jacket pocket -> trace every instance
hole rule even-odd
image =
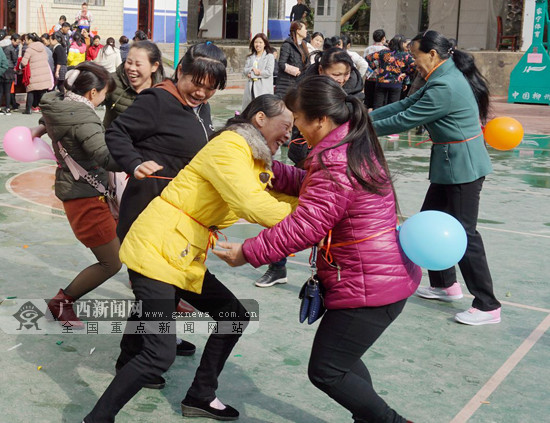
[[[186,271],[193,261],[198,261],[203,263],[205,259],[205,252],[208,241],[208,231],[199,226],[199,230],[189,223],[189,219],[184,215],[179,218],[173,229],[164,237],[162,245],[162,254],[170,265],[179,270]]]

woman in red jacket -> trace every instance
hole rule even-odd
[[[256,267],[279,260],[291,253],[300,251],[326,240],[317,257],[318,276],[325,290],[325,304],[327,311],[321,321],[314,340],[308,370],[309,377],[313,384],[351,412],[356,422],[407,422],[373,390],[370,375],[361,357],[401,312],[408,297],[414,293],[421,279],[421,270],[406,257],[400,247],[396,230],[397,214],[391,179],[383,153],[365,109],[358,98],[346,94],[336,82],[324,75],[305,78],[293,93],[285,98],[286,106],[293,111],[296,125],[312,148],[304,170],[274,162],[273,171],[275,176],[273,189],[291,195],[299,195],[299,204],[294,212],[274,227],[263,231],[256,237],[239,244],[219,243],[226,251],[213,251],[231,265],[241,265],[247,262]]]

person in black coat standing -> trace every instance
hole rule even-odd
[[[310,9],[304,4],[304,0],[297,0],[297,4],[292,7],[290,15],[290,20],[291,22],[303,20],[311,13]]]
[[[307,36],[307,29],[305,24],[300,21],[293,21],[290,27],[290,36],[286,39],[281,47],[278,64],[279,72],[275,93],[278,97],[283,98],[288,90],[294,85],[298,76],[306,69],[308,62],[308,49],[305,40]]]

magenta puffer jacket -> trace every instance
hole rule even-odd
[[[325,304],[328,309],[336,309],[383,306],[405,299],[414,293],[421,279],[421,270],[406,257],[399,244],[396,223],[395,199],[391,189],[383,196],[364,191],[358,184],[351,184],[346,174],[347,162],[347,144],[323,153],[323,160],[329,172],[323,169],[316,155],[324,149],[337,143],[345,137],[349,129],[349,122],[333,130],[311,151],[312,160],[306,163],[305,171],[277,162],[273,163],[274,189],[291,195],[299,195],[299,204],[294,212],[272,228],[263,230],[257,237],[246,240],[242,248],[247,261],[255,267],[277,261],[292,253],[306,249],[322,240],[332,230],[330,253],[333,259],[332,265],[324,258],[325,250],[320,250],[317,259],[318,275],[325,289]],[[370,238],[356,244],[349,242]],[[343,246],[333,246],[340,243],[351,243]]]

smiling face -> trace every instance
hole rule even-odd
[[[436,51],[432,49],[427,53],[420,50],[418,41],[410,42],[410,50],[412,55],[415,60],[416,67],[420,75],[424,78],[431,72],[433,68],[439,64],[442,60],[439,56]]]
[[[197,107],[202,104],[207,102],[215,93],[216,89],[214,85],[214,81],[206,78],[199,82],[193,82],[193,78],[192,75],[181,75],[181,66],[178,69],[178,80],[176,84],[178,91],[182,97],[190,107]]]
[[[327,116],[319,117],[309,121],[304,112],[300,110],[298,110],[293,113],[294,119],[294,124],[307,142],[308,146],[313,147],[318,144],[334,129],[338,126]]]
[[[145,89],[152,87],[152,74],[157,70],[159,65],[158,62],[151,64],[146,50],[138,48],[131,48],[124,65],[124,70],[128,78],[128,80],[132,88],[138,93]]]
[[[280,146],[287,142],[290,138],[293,124],[293,117],[292,112],[285,107],[280,114],[272,117],[267,117],[263,112],[259,112],[254,116],[253,121],[254,126],[260,131],[266,140],[268,147],[273,155],[276,153]]]
[[[335,63],[330,66],[326,68],[319,66],[319,74],[328,76],[342,86],[349,80],[351,74],[351,70],[349,66],[345,63]]]
[[[265,42],[259,37],[257,37],[254,42],[254,49],[258,55],[261,55],[265,49]]]

